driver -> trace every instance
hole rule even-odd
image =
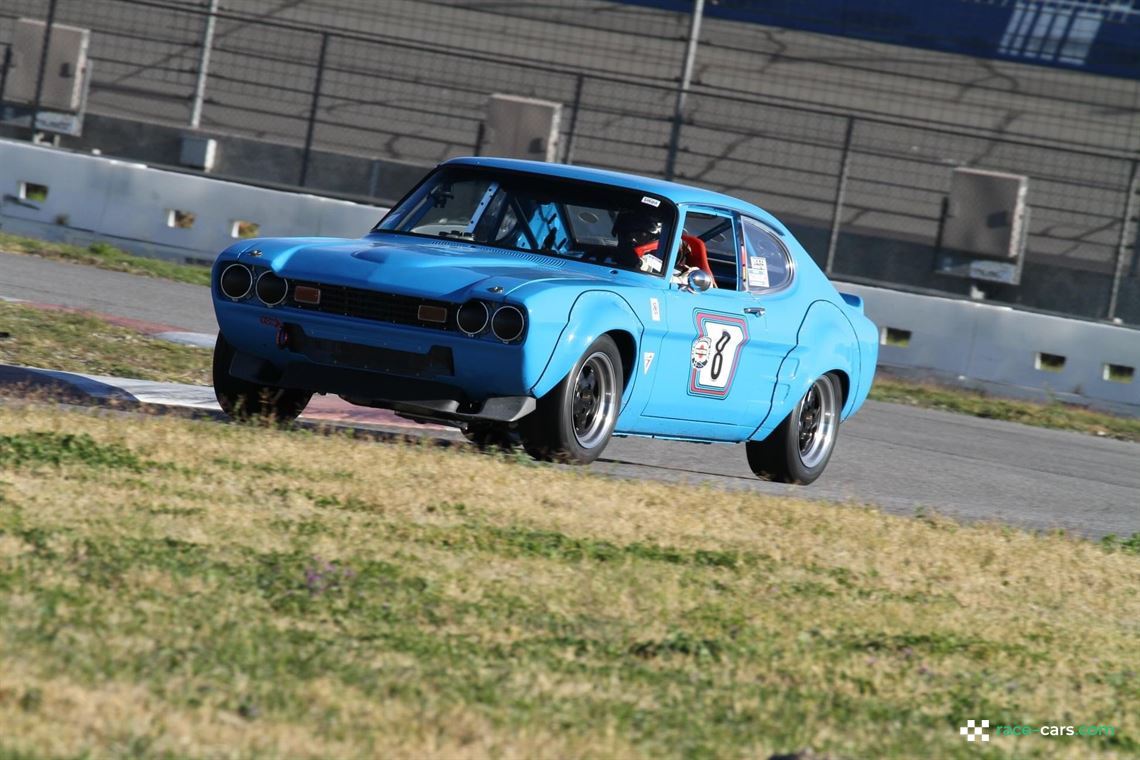
[[[664,259],[659,255],[660,237],[662,229],[661,219],[641,210],[620,212],[615,219],[612,231],[618,241],[617,261],[622,267],[655,274],[660,273],[664,266]],[[705,245],[700,239],[683,231],[681,244],[671,281],[686,288],[688,274],[695,269],[707,271],[707,257]]]
[[[614,221],[612,232],[618,242],[616,257],[618,264],[624,268],[652,273],[660,273],[663,268],[663,261],[657,254],[662,227],[660,218],[641,210],[619,212]]]

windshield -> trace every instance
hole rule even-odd
[[[677,217],[673,205],[664,199],[634,190],[523,173],[483,169],[475,167],[447,167],[437,171],[385,217],[375,229],[434,238],[443,237],[514,250],[520,250],[658,275],[663,275],[668,256],[665,248]]]

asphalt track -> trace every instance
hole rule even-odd
[[[823,479],[807,488],[760,482],[749,473],[742,446],[704,445],[631,438],[614,440],[591,470],[613,476],[711,484],[720,487],[848,503],[877,505],[889,513],[908,515],[927,510],[965,521],[998,521],[1032,529],[1061,529],[1095,538],[1109,534],[1130,535],[1140,529],[1140,444],[884,403],[871,402],[842,428],[839,445]],[[69,306],[156,324],[163,328],[210,333],[216,330],[207,289],[0,252],[0,297]],[[352,407],[324,398],[312,409],[316,418],[340,423],[458,440],[458,433],[436,427],[411,426],[386,413]],[[139,400],[173,399],[177,402],[211,409],[210,390],[186,386],[157,388],[116,381]]]

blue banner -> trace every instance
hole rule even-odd
[[[1073,69],[1128,78],[1140,78],[1140,10],[1132,8],[1135,0],[721,0],[705,3],[707,16],[976,56]],[[689,13],[693,7],[693,0],[626,0],[633,4]]]

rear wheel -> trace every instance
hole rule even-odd
[[[312,392],[258,384],[230,375],[230,367],[235,351],[220,332],[214,348],[212,371],[215,395],[220,406],[227,415],[236,420],[247,420],[253,418],[270,418],[279,422],[290,422],[300,415],[312,397]]]
[[[538,401],[536,410],[520,422],[519,429],[525,450],[537,459],[582,464],[590,463],[597,458],[610,440],[620,408],[623,386],[623,372],[620,354],[615,343],[609,336],[603,335],[592,343],[565,378],[553,389]]]
[[[836,444],[842,406],[842,389],[838,378],[833,374],[826,374],[815,381],[785,420],[764,440],[746,442],[746,451],[749,465],[757,476],[776,482],[808,484],[816,480],[825,469]]]

